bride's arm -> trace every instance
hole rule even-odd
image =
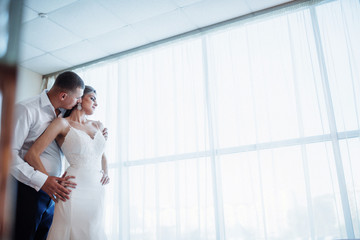
[[[103,176],[100,181],[102,185],[108,184],[110,180],[110,179],[108,175],[108,170],[107,159],[105,153],[103,153],[102,158],[102,170]],[[108,136],[107,130],[100,121],[96,122],[96,123],[98,127],[103,134],[105,139],[107,140],[107,134]]]
[[[26,154],[24,158],[29,164],[30,165],[34,167],[34,169],[38,170],[42,172],[47,175],[49,175],[41,161],[40,156],[41,154],[46,148],[59,134],[63,132],[66,127],[66,120],[61,118],[57,118],[51,123],[45,131],[35,142],[31,147]]]
[[[102,183],[102,185],[108,184],[110,180],[109,175],[108,177],[108,172],[107,159],[105,155],[105,152],[102,156],[102,168],[103,176],[100,182]]]
[[[40,156],[47,146],[60,134],[64,134],[64,132],[67,128],[68,124],[66,120],[61,118],[58,118],[53,121],[45,131],[35,142],[26,154],[24,158],[27,162],[37,170],[42,172],[47,175],[48,175],[46,170],[41,161]],[[49,176],[46,180],[41,189],[49,195],[51,199],[57,202],[58,199],[64,201],[69,198],[70,190],[65,187],[67,186],[73,187],[76,185],[72,182],[68,180],[75,177],[70,176],[64,177],[60,177]]]

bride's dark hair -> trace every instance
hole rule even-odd
[[[82,98],[87,94],[92,93],[92,92],[96,94],[96,90],[92,87],[87,85],[85,85],[84,91],[82,97]],[[72,109],[68,110],[66,110],[63,116],[64,118],[69,116],[73,110],[78,106],[76,104]]]

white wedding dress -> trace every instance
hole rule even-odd
[[[55,205],[54,216],[52,224],[47,237],[48,240],[102,240],[106,239],[103,225],[104,191],[104,187],[100,182],[102,177],[101,168],[101,162],[102,156],[105,146],[105,140],[99,129],[93,138],[84,131],[71,127],[66,136],[61,148],[66,158],[70,165],[67,169],[67,175],[75,176],[76,178],[71,180],[77,184],[76,189],[71,189],[70,199],[64,202],[60,200]]]

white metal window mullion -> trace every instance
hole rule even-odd
[[[330,155],[328,147],[328,143],[327,145],[326,142],[331,140],[331,135],[329,134],[325,134],[324,120],[325,121],[327,121],[328,117],[321,111],[320,99],[321,99],[320,93],[323,89],[323,87],[320,83],[316,81],[315,66],[316,66],[315,62],[317,58],[317,53],[315,57],[311,56],[310,61],[311,59],[311,64],[310,64],[315,82],[315,88],[317,104],[317,108],[320,114],[320,118],[322,129],[323,136],[321,141],[319,138],[319,142],[323,142],[325,146],[326,153],[326,157]],[[310,38],[308,31],[305,31],[308,49],[310,53],[312,52],[310,48],[310,43],[313,38]],[[334,202],[336,202],[335,189],[334,185],[334,181],[331,181],[331,187],[333,191],[334,195],[333,196]],[[328,164],[329,172],[331,179],[333,179],[333,175],[331,169],[331,167],[329,161],[329,156],[328,158]],[[340,219],[339,211],[337,205],[337,203],[335,206],[336,216]],[[307,22],[306,23],[306,28],[308,29],[312,29],[312,25],[311,21],[309,26]],[[337,221],[340,232],[342,235],[342,230],[340,225],[340,221]],[[310,8],[309,7],[307,11],[310,15]],[[341,137],[339,133],[338,134],[338,140]],[[312,35],[315,31],[311,30]]]
[[[180,209],[181,205],[180,192],[180,181],[179,183],[180,175],[180,165],[179,161],[174,162],[175,167],[174,172],[175,183],[174,187],[175,187],[174,191],[175,195],[175,215],[176,221],[175,219],[176,225],[176,239],[179,240],[181,239],[181,213]],[[173,94],[173,99],[175,116],[174,121],[175,134],[174,135],[174,148],[176,155],[178,152],[178,147],[179,143],[178,139],[179,133],[178,121],[179,117],[178,110],[179,106],[178,101],[179,100],[177,92],[177,81],[179,81],[179,79],[184,79],[181,77],[177,78],[174,78],[173,89],[172,88]],[[173,62],[172,68],[173,67],[174,68],[175,63]],[[172,54],[174,54],[174,49],[172,49]],[[185,210],[186,212],[186,207]]]
[[[317,54],[318,58],[318,62],[320,67],[321,79],[323,84],[324,90],[325,103],[326,105],[330,130],[332,144],[338,180],[342,206],[343,210],[346,229],[348,239],[349,238],[355,238],[348,197],[346,183],[341,156],[339,141],[337,135],[337,130],[335,116],[333,106],[328,78],[326,65],[325,64],[325,60],[320,33],[320,28],[318,22],[315,6],[310,6],[310,12],[315,40]]]
[[[236,147],[232,147],[219,149],[216,152],[217,155],[236,154],[236,153],[249,152],[268,149],[275,148],[280,148],[284,147],[295,146],[303,144],[309,144],[323,142],[331,141],[332,139],[330,134],[321,135],[299,138],[293,139],[289,139],[277,141],[246,145]],[[154,164],[163,162],[167,162],[183,160],[189,159],[204,158],[211,157],[211,151],[200,151],[198,152],[185,153],[176,155],[171,155],[153,158],[147,158],[129,161],[123,163],[124,167],[140,166],[150,164]],[[360,137],[360,130],[351,130],[353,131],[339,132],[337,134],[337,139],[339,140],[343,139],[358,138]],[[118,167],[121,163],[110,163],[108,168],[114,168]]]
[[[207,112],[208,127],[209,137],[211,166],[212,172],[213,189],[214,207],[215,216],[216,238],[218,240],[225,240],[224,217],[222,195],[221,189],[221,185],[219,182],[221,179],[220,173],[216,159],[217,155],[216,154],[215,144],[213,116],[213,107],[211,103],[210,88],[209,84],[208,63],[208,56],[207,41],[206,36],[203,36],[202,39],[203,73],[204,81],[205,101]]]
[[[304,172],[304,176],[306,193],[307,205],[309,224],[311,239],[315,239],[315,233],[314,216],[312,198],[311,189],[308,160],[306,145],[301,143],[302,160]],[[299,81],[298,76],[297,69],[294,57],[294,51],[291,55],[292,61],[292,67],[294,79],[293,78],[294,86],[294,91],[296,107],[297,116],[299,132],[300,137],[303,138],[304,136],[304,128],[302,112],[302,107],[300,99],[301,97],[299,91]],[[287,18],[287,25],[288,27],[290,47],[292,51],[296,48],[293,44],[293,40],[291,28],[288,17]]]

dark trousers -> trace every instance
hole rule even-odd
[[[45,240],[52,222],[54,210],[54,203],[48,195],[44,191],[40,190],[38,192],[34,189],[16,180],[17,184],[17,200],[16,207],[15,222],[13,232],[13,240]]]

